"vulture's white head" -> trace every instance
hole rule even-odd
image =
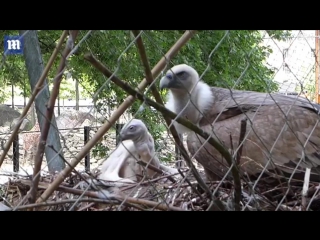
[[[160,90],[165,89],[169,89],[172,91],[179,91],[190,92],[193,88],[195,84],[199,81],[199,75],[197,71],[193,68],[185,64],[180,64],[175,66],[168,70],[166,74],[160,81]]]
[[[121,141],[130,140],[131,140],[134,142],[139,140],[143,138],[147,135],[148,131],[148,130],[144,122],[138,119],[133,119],[130,121],[125,125],[123,127],[119,134],[120,136]]]
[[[166,74],[160,81],[160,89],[168,89],[169,91],[167,98],[166,108],[186,118],[192,122],[196,124],[200,121],[203,114],[213,105],[214,99],[210,86],[204,82],[200,81],[198,72],[193,68],[185,64],[181,64],[175,66],[168,70]],[[175,127],[179,133],[185,133],[190,130],[176,122],[174,122]]]

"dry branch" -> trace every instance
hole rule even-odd
[[[94,198],[85,198],[81,199],[71,199],[67,200],[51,201],[32,204],[25,205],[17,207],[15,210],[21,210],[37,208],[48,206],[61,205],[68,203],[74,203],[78,202],[78,203],[82,202],[97,203],[114,204],[112,205],[119,204],[122,202],[119,197],[119,200],[109,200]],[[151,208],[154,208],[159,210],[168,211],[190,211],[188,210],[184,210],[184,209],[172,206],[167,206],[167,204],[159,203],[147,200],[134,198],[126,198],[125,203],[137,204],[141,205],[145,205]],[[13,211],[11,210],[4,210],[7,211]]]
[[[85,191],[77,189],[60,186],[56,189],[59,191],[76,195],[80,195],[92,198],[93,199],[76,199],[72,202],[79,202],[83,201],[92,202],[108,203],[119,204],[123,202],[128,203],[134,204],[143,205],[160,210],[166,211],[170,210],[171,211],[188,211],[181,208],[168,204],[164,203],[160,203],[148,200],[135,198],[131,197],[126,197],[115,194],[111,194],[110,199],[101,199],[100,196],[103,195],[98,192],[89,191]],[[63,205],[63,200],[55,202],[48,202],[26,205],[15,208],[15,210],[28,209],[36,207],[45,206],[49,204],[59,203]],[[39,189],[47,189],[49,184],[44,183],[39,184]],[[23,183],[30,186],[32,182],[28,180],[19,180]],[[69,201],[71,200],[66,200]]]
[[[242,155],[243,143],[246,131],[247,123],[247,119],[242,119],[241,122],[240,128],[240,132],[238,144],[239,149],[238,150],[236,156],[236,161],[235,161],[237,168],[240,164],[240,160]],[[234,194],[235,211],[240,211],[241,192],[241,182],[239,182],[238,181],[236,185],[235,183]],[[240,177],[239,180],[240,181]],[[236,181],[235,179],[234,181]]]
[[[86,144],[78,154],[72,160],[69,165],[63,171],[58,174],[56,179],[52,183],[36,201],[39,202],[46,201],[48,198],[63,181],[71,172],[90,150],[103,136],[125,111],[129,107],[134,103],[135,97],[133,96],[128,96],[124,101],[112,115],[107,122],[102,125],[96,133]],[[153,77],[158,76],[165,67],[166,66],[166,62],[171,60],[178,52],[189,40],[193,35],[190,31],[186,31],[181,37],[170,49],[161,59],[152,70]],[[138,89],[143,90],[149,85],[146,79],[143,79],[141,83],[138,85]]]
[[[56,99],[59,94],[60,85],[62,78],[62,74],[65,67],[68,54],[72,51],[72,45],[74,42],[79,30],[70,30],[70,35],[62,55],[61,59],[53,85],[53,88],[48,102],[46,114],[44,119],[43,128],[41,132],[36,154],[34,158],[34,162],[33,181],[33,185],[30,191],[30,195],[29,200],[30,203],[34,203],[36,201],[36,197],[37,189],[40,178],[40,174],[43,157],[47,139],[50,127],[51,120],[54,113],[54,108]],[[72,42],[72,44],[69,43]],[[72,36],[71,34],[72,31]]]
[[[4,147],[2,155],[0,157],[0,168],[10,148],[13,141],[19,130],[21,124],[28,112],[37,95],[43,87],[43,84],[49,71],[53,64],[53,63],[57,56],[63,43],[63,42],[67,35],[67,31],[65,30],[62,34],[57,45],[52,54],[40,78],[39,79],[37,84],[27,104],[18,120],[18,121],[10,137],[6,143]]]
[[[166,172],[158,168],[151,164],[148,164],[142,161],[137,161],[138,164],[142,165],[142,166],[154,171],[160,174],[164,174]],[[170,176],[168,176],[168,178],[171,182],[175,183],[176,181]]]
[[[166,175],[151,179],[148,179],[142,182],[139,182],[135,184],[130,185],[132,186],[127,186],[122,188],[123,191],[126,190],[137,187],[138,186],[140,186],[148,184],[155,182],[159,182],[158,181],[163,179],[166,178],[171,177],[175,175],[177,175],[177,173],[173,173],[173,174]],[[165,184],[164,187],[165,189]]]
[[[236,163],[239,164],[240,164],[240,160],[242,155],[243,144],[244,144],[243,142],[246,131],[247,123],[247,119],[242,119],[241,121],[240,132],[238,144],[238,146],[240,146],[237,152]]]
[[[170,130],[176,144],[178,146],[181,153],[187,164],[191,169],[192,172],[199,184],[201,188],[211,196],[210,191],[210,190],[204,182],[200,175],[194,166],[191,160],[188,155],[186,150],[173,124],[171,124],[172,120],[168,117],[165,114],[161,113],[163,116],[165,120],[167,125]],[[146,76],[146,80],[151,84],[154,81],[151,72],[148,59],[143,42],[141,36],[138,37],[139,33],[139,31],[137,30],[132,30],[133,33],[137,39],[136,43],[145,71]],[[162,105],[164,105],[160,95],[158,91],[154,84],[152,85],[151,85],[151,89],[152,93],[155,98],[156,102],[157,102]],[[182,176],[184,178],[183,173],[182,175],[180,170],[179,172]],[[193,30],[193,34],[197,33]],[[192,185],[189,186],[193,187]]]
[[[307,207],[307,196],[309,187],[309,183],[310,179],[311,168],[306,168],[306,170],[304,178],[304,183],[303,185],[301,197],[302,197],[301,206],[301,211],[306,211]]]

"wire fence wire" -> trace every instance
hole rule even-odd
[[[57,158],[49,158],[44,152],[41,167],[41,177],[37,189],[40,195],[46,199],[30,202],[30,188],[34,187],[34,169],[40,136],[39,118],[46,119],[47,113],[38,108],[38,104],[32,104],[1,166],[1,209],[22,210],[33,208],[43,210],[93,211],[98,210],[114,211],[153,210],[194,211],[213,210],[286,211],[317,210],[319,179],[317,169],[320,161],[318,144],[319,116],[305,109],[313,104],[318,111],[316,85],[317,51],[315,31],[291,31],[291,36],[283,41],[268,31],[198,31],[133,31],[81,30],[67,59],[54,112],[56,125],[50,120],[51,127],[57,131],[62,149],[56,149],[47,142],[46,149],[51,147],[66,164],[61,180],[48,167],[49,161],[57,161]],[[227,97],[206,111],[199,108],[199,100],[207,96],[202,93],[184,109],[177,105],[177,109],[182,109],[173,120],[179,117],[191,117],[200,112],[200,118],[210,119],[210,125],[204,126],[194,122],[210,135],[199,140],[199,134],[191,136],[193,131],[179,135],[193,165],[187,163],[182,149],[177,145],[170,129],[164,118],[156,106],[150,106],[149,98],[158,103],[157,94],[165,104],[168,91],[159,91],[159,81],[172,67],[179,64],[187,64],[198,72],[200,80],[213,87],[223,87]],[[4,55],[0,65],[5,85],[0,87],[12,93],[2,100],[0,126],[1,156],[23,110],[27,105],[31,95],[28,70],[23,55]],[[120,130],[133,119],[142,119],[154,141],[154,151],[149,152],[161,162],[157,167],[141,162],[142,156],[135,146],[124,144],[119,137]],[[61,36],[60,31],[36,31],[45,67]],[[47,88],[51,95],[62,51],[51,68],[45,83],[35,101],[44,101],[38,96]],[[232,160],[229,165],[219,152],[210,145],[211,137],[224,145]],[[90,53],[111,71],[110,77],[90,61],[84,60],[84,55]],[[143,102],[137,94],[130,98],[128,92],[115,83],[114,76],[143,95]],[[190,40],[180,43],[177,56],[171,57],[167,53],[172,46],[181,40],[182,34],[191,34]],[[244,97],[247,92],[236,92],[236,90],[266,92],[265,96]],[[154,74],[153,82],[141,90],[141,80]],[[253,105],[259,101],[265,105],[259,110],[251,111]],[[194,175],[191,167],[195,167],[206,187]],[[109,179],[118,180],[124,177],[133,181],[113,182]],[[289,102],[272,94],[287,95]],[[302,108],[298,106],[299,99],[307,100]],[[240,113],[236,111],[241,106],[247,109]],[[23,36],[35,32],[28,29]],[[165,65],[157,64],[163,57]],[[18,34],[3,31],[3,35]],[[311,169],[311,177],[304,174]],[[103,182],[102,175],[110,180]],[[301,173],[301,177],[293,177],[297,173]],[[170,168],[171,172],[162,170]],[[188,91],[192,97],[194,92]]]

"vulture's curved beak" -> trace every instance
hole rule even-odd
[[[167,75],[161,78],[160,83],[160,90],[167,89],[180,89],[182,86],[181,82],[175,75],[167,74]]]
[[[166,89],[167,87],[167,90],[170,86],[170,80],[166,77],[168,76],[165,76],[161,78],[160,83],[160,90]]]
[[[123,141],[127,140],[125,134],[121,133],[119,135],[119,140],[122,141]]]

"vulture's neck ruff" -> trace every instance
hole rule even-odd
[[[199,79],[199,75],[196,70],[189,66],[185,64],[181,64],[175,66],[167,71],[166,75],[160,80],[160,89],[169,89],[168,100],[165,106],[170,110],[174,112],[178,115],[186,118],[195,124],[198,124],[201,119],[208,109],[213,105],[214,99],[212,92],[209,86],[205,83]],[[174,122],[175,127],[180,134],[182,134],[190,131],[189,129],[181,125],[176,122]]]

